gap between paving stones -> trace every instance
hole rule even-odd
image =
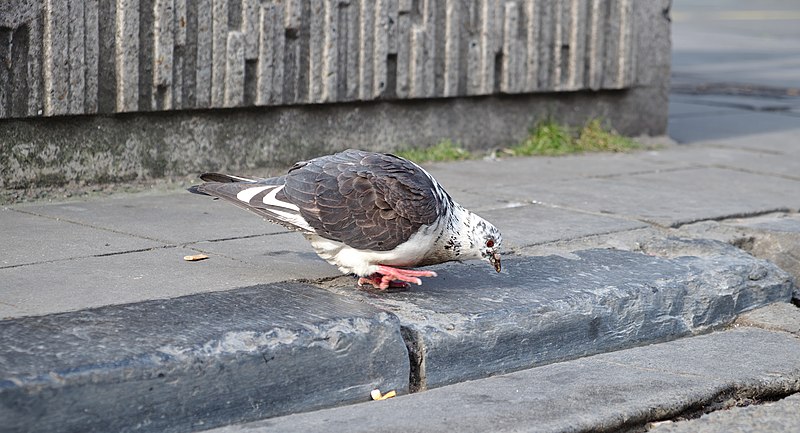
[[[695,402],[687,407],[682,411],[663,418],[641,420],[629,427],[621,430],[611,428],[609,431],[629,433],[641,433],[649,431],[662,422],[679,422],[697,419],[705,415],[716,412],[729,410],[733,408],[754,406],[779,401],[800,392],[800,387],[787,385],[773,388],[765,388],[742,386],[733,386],[725,389],[710,398]]]
[[[778,173],[773,173],[755,170],[751,170],[739,167],[729,166],[722,164],[710,164],[706,166],[712,168],[717,168],[737,171],[750,174],[762,175],[775,177],[795,181],[800,180],[800,176],[794,176]],[[787,207],[785,211],[790,211]]]
[[[32,265],[48,264],[89,258],[104,257],[137,253],[161,249],[182,248],[186,248],[203,253],[209,252],[195,246],[203,242],[213,243],[234,240],[258,238],[289,233],[289,231],[282,231],[278,232],[209,239],[200,239],[195,241],[179,243],[170,242],[160,239],[148,236],[113,229],[106,227],[74,220],[67,218],[48,215],[29,211],[17,208],[6,208],[10,211],[32,216],[39,217],[96,230],[147,240],[164,244],[164,245],[156,247],[133,249],[129,250],[69,257],[58,259],[21,263],[5,266],[0,266],[0,269],[7,269]],[[215,252],[214,255],[238,261],[237,257],[230,257],[224,254]]]
[[[745,407],[734,407],[727,410],[717,411],[704,415],[699,418],[672,420],[668,420],[652,423],[647,426],[647,431],[658,433],[748,433],[760,431],[794,433],[800,423],[800,394],[796,393],[779,400],[759,402]]]
[[[270,233],[256,234],[230,237],[207,239],[201,239],[194,241],[182,243],[173,243],[161,239],[114,229],[98,225],[77,221],[67,218],[48,215],[24,210],[17,208],[8,208],[8,210],[25,214],[73,224],[93,229],[101,230],[109,232],[148,240],[162,243],[172,247],[183,247],[202,242],[218,242],[230,240],[244,239],[283,234],[292,232],[287,230]]]
[[[77,256],[59,259],[47,260],[34,262],[22,263],[5,266],[0,266],[0,269],[9,269],[34,265],[50,264],[55,263],[66,262],[83,259],[105,257],[138,253],[163,249],[168,249],[177,248],[180,246],[172,245],[166,245],[158,247],[137,249],[90,255]]]
[[[16,212],[33,216],[40,217],[76,225],[83,227],[110,232],[112,233],[125,235],[157,242],[165,243],[164,241],[147,236],[134,234],[105,227],[95,225],[73,220],[68,218],[53,216],[29,211],[17,208],[9,208],[12,212]]]
[[[789,385],[781,387],[750,387],[734,386],[721,392],[713,398],[702,401],[667,419],[653,420],[637,427],[627,430],[636,433],[648,431],[660,426],[664,430],[670,430],[665,427],[677,422],[690,421],[712,413],[738,408],[763,405],[779,401],[794,395],[800,395],[800,377],[797,377],[795,386]],[[749,327],[790,334],[796,338],[800,338],[800,305],[777,303],[741,314],[729,328]]]

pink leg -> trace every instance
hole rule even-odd
[[[368,282],[380,290],[385,290],[390,287],[405,287],[407,283],[413,283],[421,286],[422,282],[419,277],[434,277],[438,275],[432,271],[419,271],[395,268],[382,265],[378,265],[378,272],[368,277],[360,277],[357,284],[361,285]],[[404,283],[397,284],[399,281]]]

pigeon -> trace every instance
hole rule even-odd
[[[387,153],[377,153],[351,149],[342,152],[296,163],[285,175],[271,178],[249,178],[216,173],[206,173],[200,176],[205,183],[189,188],[192,192],[220,198],[291,230],[300,232],[307,238],[318,255],[344,273],[358,276],[358,286],[370,285],[380,290],[422,283],[420,277],[437,277],[434,271],[408,269],[451,261],[482,259],[491,264],[497,272],[501,271],[501,233],[494,225],[456,203],[430,174],[412,161]]]

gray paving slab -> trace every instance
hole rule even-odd
[[[591,214],[532,204],[483,211],[480,215],[500,229],[503,236],[504,246],[513,249],[562,240],[568,240],[581,237],[648,227],[645,223],[602,215]]]
[[[478,190],[492,193],[499,192],[499,187],[506,188],[510,185],[525,184],[542,184],[565,179],[596,177],[673,169],[687,166],[683,161],[662,161],[640,158],[648,151],[638,151],[630,153],[604,153],[571,155],[555,157],[512,157],[495,160],[475,160],[447,163],[427,164],[423,166],[447,189],[473,191]]]
[[[756,432],[789,433],[796,432],[800,427],[800,394],[795,394],[784,399],[759,405],[744,407],[735,407],[728,410],[712,412],[697,419],[660,424],[649,431],[656,433],[751,433]]]
[[[776,210],[800,208],[800,195],[794,193],[800,190],[800,181],[719,168],[690,168],[679,170],[645,173],[603,178],[583,179],[571,179],[550,183],[545,187],[535,184],[518,184],[511,188],[500,188],[497,194],[506,198],[520,201],[531,200],[550,205],[633,218],[667,227],[708,219],[717,219],[763,213]]]
[[[300,279],[318,279],[341,275],[339,270],[322,259],[316,254],[307,240],[300,233],[279,233],[275,234],[219,241],[205,241],[191,244],[192,248],[205,253],[213,257],[220,256],[242,261],[255,266],[262,278],[272,281],[278,281]]]
[[[108,198],[47,204],[25,204],[12,207],[32,213],[54,217],[87,225],[104,228],[173,244],[177,244],[214,239],[224,239],[270,233],[287,232],[283,227],[263,221],[260,217],[221,201],[180,190],[164,194],[119,194]]]
[[[411,350],[413,372],[412,387],[425,389],[562,360],[674,338],[728,324],[741,312],[779,301],[788,302],[792,293],[791,277],[770,263],[758,259],[720,242],[681,241],[664,247],[670,250],[682,247],[693,255],[678,254],[671,258],[626,251],[597,249],[573,252],[573,259],[558,256],[536,257],[511,257],[504,261],[502,273],[496,274],[487,263],[452,264],[434,267],[439,277],[426,279],[422,287],[386,296],[352,290],[349,279],[340,288],[335,280],[325,285],[336,293],[391,311],[399,317]]]
[[[5,318],[56,313],[106,305],[143,301],[149,299],[162,299],[202,292],[217,291],[252,285],[287,280],[281,273],[267,271],[248,263],[223,257],[213,257],[205,261],[189,262],[182,260],[185,255],[198,254],[194,249],[179,248],[162,248],[132,253],[98,257],[91,257],[0,269],[0,318]]]
[[[758,230],[791,234],[800,234],[800,214],[794,213],[788,214],[784,213],[763,215],[748,218],[732,219],[723,221],[724,224],[737,227]]]
[[[0,417],[3,431],[185,431],[368,400],[372,388],[407,390],[409,361],[396,317],[366,305],[297,282],[241,288],[233,291],[199,294],[166,301],[157,300],[46,316],[0,321],[3,343],[0,353]]]
[[[788,332],[800,337],[800,307],[787,303],[775,303],[740,315],[736,320],[736,325],[752,326],[772,330],[783,331]]]
[[[758,139],[749,138],[779,131],[786,133],[795,139],[783,143],[781,148],[788,146],[796,146],[797,141],[796,137],[800,134],[800,117],[779,113],[743,112],[738,114],[702,115],[670,118],[668,126],[668,135],[679,143],[690,143],[711,141],[728,143],[731,138],[752,148],[771,148],[771,146],[763,146]]]
[[[685,146],[679,146],[665,151],[651,152],[641,157],[645,159],[655,159],[659,161],[669,161],[682,162],[699,166],[728,168],[768,175],[778,175],[795,180],[800,180],[800,149],[797,150],[798,156],[796,157],[770,152],[723,146],[694,144]]]
[[[795,158],[800,157],[800,145],[798,145],[798,137],[800,137],[800,129],[779,130],[769,131],[755,135],[746,136],[729,137],[723,140],[711,140],[699,142],[697,144],[707,144],[716,146],[745,149],[760,152],[769,152],[779,155],[783,155],[789,158]]]
[[[215,429],[211,433],[324,431],[329,432],[421,431],[512,432],[623,431],[629,428],[643,429],[648,422],[673,418],[705,406],[714,406],[740,395],[786,394],[800,390],[800,341],[788,334],[752,329],[738,329],[595,356],[467,382],[387,400],[276,418]],[[693,368],[696,358],[714,356],[716,364]],[[628,360],[650,360],[664,368],[649,368]]]
[[[97,229],[64,221],[19,212],[6,208],[0,208],[0,246],[0,268],[16,266],[33,263],[47,262],[74,258],[104,255],[159,247],[165,245],[159,242],[104,230]]]

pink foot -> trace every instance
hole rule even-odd
[[[360,277],[357,284],[362,285],[367,282],[375,288],[385,290],[391,287],[405,288],[410,282],[421,286],[422,282],[419,277],[437,277],[436,273],[432,271],[422,271],[402,269],[379,265],[378,272],[368,277]]]

